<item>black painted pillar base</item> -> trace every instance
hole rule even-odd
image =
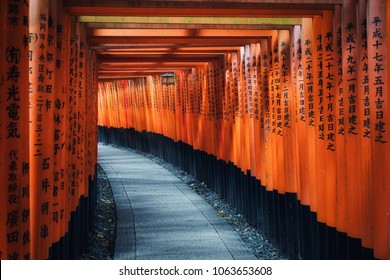
[[[75,212],[71,212],[71,218],[68,224],[68,232],[57,242],[53,243],[49,251],[49,259],[54,260],[76,260],[81,258],[83,254],[87,252],[89,247],[89,237],[93,229],[95,218],[95,213],[97,197],[97,169],[95,165],[95,174],[93,178],[89,178],[88,188],[89,188],[88,197],[82,196],[79,200],[79,204]]]

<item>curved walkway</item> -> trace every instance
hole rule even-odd
[[[256,259],[246,246],[239,236],[225,220],[206,202],[194,192],[184,183],[164,168],[139,154],[105,145],[99,143],[99,163],[106,173],[110,181],[116,205],[117,215],[117,229],[115,259],[138,260],[162,259],[185,260],[195,259],[200,260],[245,259],[252,260]]]

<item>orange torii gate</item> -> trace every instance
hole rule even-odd
[[[262,211],[247,214],[251,218],[262,215],[259,223],[270,237],[286,251],[310,258],[333,258],[370,257],[369,251],[360,252],[361,248],[370,249],[377,258],[389,258],[388,213],[388,159],[386,79],[387,67],[385,35],[388,20],[384,2],[362,0],[357,2],[345,0],[343,4],[302,19],[302,25],[267,32],[267,36],[256,41],[242,44],[240,49],[225,52],[218,62],[205,62],[204,66],[194,65],[190,73],[177,71],[176,90],[169,91],[150,77],[148,87],[158,88],[142,95],[151,94],[153,100],[163,100],[163,112],[147,110],[148,120],[157,123],[163,118],[168,122],[159,130],[143,131],[143,135],[152,132],[171,139],[174,147],[181,147],[183,141],[192,152],[185,155],[195,159],[194,173],[202,180],[210,184],[244,211],[249,211],[246,203],[251,204],[252,178],[258,179],[254,188],[267,190],[261,195]],[[289,245],[302,238],[306,241],[300,245]],[[208,167],[212,172],[205,170],[198,164],[198,160]],[[294,221],[300,224],[300,230],[293,226]],[[233,180],[239,187],[232,186],[229,180]],[[221,189],[221,185],[226,183],[228,189]],[[177,39],[184,44],[190,40]],[[173,95],[175,107],[170,106]],[[214,75],[212,71],[219,71],[220,75]],[[208,178],[221,175],[221,179]],[[183,88],[183,80],[189,84]],[[218,107],[222,110],[218,116]]]
[[[250,3],[224,8],[220,2],[195,3],[192,9],[169,6],[165,8],[140,6],[102,7],[92,0],[90,6],[77,6],[84,0],[72,1],[37,0],[23,1],[0,0],[0,109],[0,178],[5,187],[0,189],[0,259],[19,259],[77,258],[85,248],[89,222],[93,208],[95,165],[97,161],[97,125],[100,126],[102,140],[124,142],[146,151],[151,150],[190,171],[232,203],[291,257],[312,258],[369,258],[390,259],[390,190],[390,172],[388,90],[389,73],[388,69],[389,1],[364,0],[322,1],[312,4],[299,0],[286,9],[278,2],[273,10],[263,3]],[[163,85],[161,74],[174,71],[176,78],[175,85]],[[156,16],[176,16],[157,29]],[[224,22],[223,17],[242,18],[236,26]],[[116,129],[132,131],[119,138],[110,132]],[[116,15],[111,22],[99,22],[99,16]],[[198,19],[189,25],[179,16],[188,16]],[[151,23],[140,21],[139,15],[150,16]],[[206,20],[216,16],[215,25]],[[154,30],[143,28],[142,23]],[[98,85],[98,70],[101,80]]]
[[[95,92],[97,85],[96,64],[86,62],[86,58],[97,59],[90,53],[81,25],[76,31],[75,19],[64,13],[62,1],[47,0],[43,1],[1,1],[1,47],[2,51],[1,60],[1,112],[1,181],[4,186],[1,190],[1,203],[0,259],[66,259],[79,258],[87,245],[89,217],[93,211],[94,198],[88,196],[94,194],[94,169],[97,159],[97,149],[88,147],[97,145],[97,135],[96,128],[86,128],[87,124],[97,124],[97,100]],[[88,107],[90,114],[85,114]]]

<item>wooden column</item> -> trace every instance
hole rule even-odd
[[[389,241],[389,146],[389,132],[388,123],[389,119],[388,80],[388,46],[386,45],[387,15],[386,1],[369,1],[367,18],[368,36],[368,45],[367,52],[369,60],[369,81],[370,111],[371,156],[372,166],[371,180],[373,203],[371,210],[373,214],[373,237],[374,253],[375,257],[382,259],[390,258]]]
[[[334,57],[334,41],[333,24],[334,24],[332,11],[324,11],[322,26],[322,46],[323,54],[322,58],[323,80],[323,93],[324,115],[323,113],[325,152],[325,168],[326,176],[325,181],[324,198],[323,198],[326,203],[325,212],[325,220],[327,225],[334,228],[336,227],[336,219],[337,215],[336,208],[336,148],[336,140],[335,117],[336,110],[335,105],[336,101],[335,82],[335,70],[337,66]]]
[[[372,188],[370,184],[371,170],[371,137],[370,129],[371,125],[370,112],[370,102],[371,104],[369,89],[369,58],[367,52],[368,43],[367,30],[367,0],[360,0],[357,9],[358,14],[357,21],[357,38],[358,58],[356,68],[357,66],[357,99],[359,100],[358,105],[358,117],[360,120],[359,139],[360,143],[359,145],[360,163],[359,167],[361,191],[360,196],[362,208],[361,222],[362,226],[362,246],[368,248],[373,248],[372,223],[372,216],[371,205],[373,204],[372,197]]]
[[[5,0],[0,0],[0,53],[5,53],[6,37],[6,8],[7,4]],[[4,127],[5,111],[3,108],[4,98],[0,97],[0,155],[4,155],[6,146],[5,141],[5,132]],[[7,192],[6,188],[0,188],[0,195],[1,199],[0,206],[0,224],[5,225],[6,223],[7,201]],[[5,259],[7,255],[7,238],[6,240],[7,232],[6,227],[1,226],[0,229],[0,259]],[[0,59],[0,92],[4,92],[6,88],[5,86],[6,72],[6,63],[5,56],[1,54]],[[3,158],[0,162],[0,180],[5,182],[6,178],[6,169],[5,164]]]
[[[1,119],[0,124],[1,160],[0,173],[3,185],[1,193],[1,205],[0,212],[2,227],[0,234],[0,243],[1,259],[30,259],[30,211],[29,188],[29,149],[28,140],[29,136],[28,125],[28,114],[29,110],[28,95],[28,33],[28,6],[24,3],[11,3],[11,1],[4,1],[0,3],[1,9],[1,36],[0,47],[1,51],[0,86],[2,94],[0,98]]]
[[[54,63],[48,59],[47,55],[50,51],[49,40],[50,16],[49,12],[50,4],[49,0],[39,1],[35,0],[29,2],[30,8],[30,34],[31,38],[30,47],[30,102],[31,106],[30,113],[30,167],[31,175],[30,179],[31,197],[31,235],[32,249],[31,254],[33,259],[47,259],[49,254],[49,249],[52,237],[51,222],[53,182],[53,109]]]

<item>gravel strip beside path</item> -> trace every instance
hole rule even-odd
[[[117,221],[116,214],[116,209],[111,188],[110,183],[103,169],[98,164],[97,171],[97,203],[95,217],[95,225],[89,240],[89,249],[87,253],[83,255],[82,260],[111,260],[114,256],[116,232],[116,225]]]

